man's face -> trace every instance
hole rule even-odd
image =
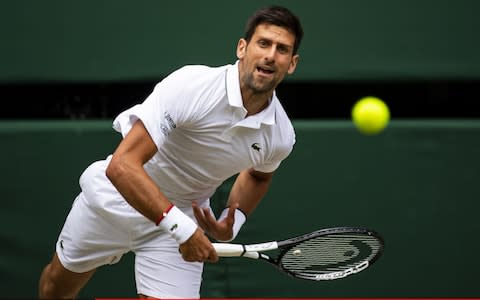
[[[298,55],[293,55],[293,49],[295,41],[295,36],[287,30],[281,27],[269,24],[259,24],[249,43],[245,39],[240,39],[237,48],[237,56],[240,60],[239,64],[241,87],[250,89],[253,93],[267,93],[272,92],[278,84],[282,81],[286,74],[292,74],[296,67],[298,60]]]

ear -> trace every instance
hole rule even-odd
[[[299,60],[299,55],[297,54],[293,56],[291,61],[287,72],[289,75],[294,73],[295,70]]]
[[[241,38],[238,43],[236,52],[237,56],[238,59],[242,59],[245,55],[246,50],[248,42],[247,44],[247,41],[245,39]]]

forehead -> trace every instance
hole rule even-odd
[[[263,23],[257,26],[251,40],[267,39],[293,47],[295,40],[295,35],[286,29],[282,27],[275,25]]]

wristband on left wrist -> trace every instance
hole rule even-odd
[[[234,219],[234,223],[232,227],[233,234],[231,238],[227,240],[220,240],[218,241],[225,242],[229,242],[236,238],[241,228],[246,221],[247,217],[246,215],[241,209],[237,208],[238,209],[235,209]],[[228,216],[229,207],[226,207],[222,212],[218,219],[218,221],[220,221],[224,219]]]

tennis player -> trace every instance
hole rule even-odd
[[[124,137],[114,152],[104,160],[94,162],[84,171],[79,180],[81,191],[75,200],[59,235],[52,260],[43,270],[39,283],[39,298],[74,298],[100,266],[117,263],[124,253],[135,252],[135,274],[137,291],[140,297],[169,298],[198,298],[200,289],[204,262],[215,262],[219,259],[208,237],[220,241],[229,241],[235,238],[246,218],[255,208],[268,190],[274,172],[291,152],[295,141],[294,129],[274,90],[285,76],[294,72],[299,59],[297,52],[303,33],[299,19],[286,8],[273,6],[260,9],[251,16],[247,23],[245,36],[239,40],[236,51],[238,59],[234,64],[217,67],[186,66],[172,73],[158,84],[144,102],[134,106],[119,114],[113,122],[114,129]],[[225,180],[237,174],[224,211],[217,219],[210,210],[209,199]]]

